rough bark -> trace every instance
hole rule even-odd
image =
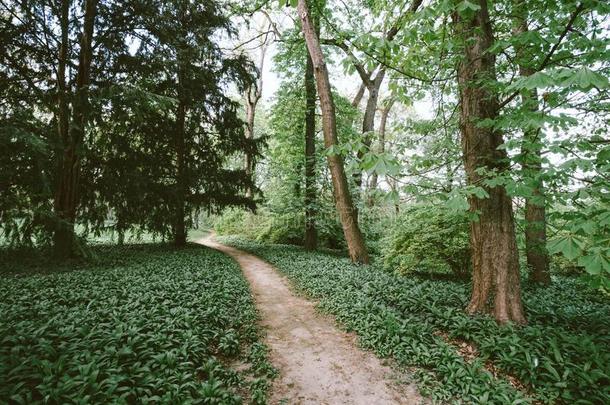
[[[540,128],[524,128],[523,142],[521,150],[523,173],[525,178],[532,182],[532,195],[525,198],[525,239],[527,263],[530,273],[530,280],[542,284],[547,284],[551,283],[548,252],[546,246],[546,217],[544,185],[541,179],[542,169],[541,163],[542,155],[542,150],[540,142]],[[517,3],[515,12],[516,18],[514,30],[516,34],[522,34],[528,31],[526,3]],[[522,103],[525,109],[530,112],[535,113],[539,111],[538,95],[535,89],[531,90],[523,90],[521,94]],[[527,66],[527,57],[521,48],[517,53],[519,64],[520,75],[526,77],[536,72],[532,67]]]
[[[58,87],[60,91],[58,110],[58,128],[63,150],[61,154],[57,186],[54,198],[54,207],[58,220],[54,235],[54,243],[55,253],[60,257],[68,257],[74,253],[74,226],[79,200],[79,183],[82,148],[86,126],[88,121],[89,97],[89,89],[92,53],[92,39],[97,9],[97,0],[87,0],[85,4],[83,28],[80,41],[80,49],[76,82],[76,91],[72,106],[72,125],[69,125],[65,71],[67,60],[67,44],[69,3],[63,2],[61,16],[62,43],[60,49],[58,76]]]
[[[338,144],[335,108],[327,70],[320,44],[310,17],[308,7],[305,0],[298,0],[298,10],[302,25],[302,29],[310,56],[312,60],[322,113],[322,117],[325,147],[329,148]],[[336,205],[341,221],[351,260],[360,263],[369,263],[369,257],[363,237],[354,214],[354,207],[344,169],[342,156],[336,154],[330,154],[327,158],[331,174]]]
[[[503,144],[502,134],[493,128],[479,126],[478,122],[483,119],[496,119],[498,115],[498,95],[484,83],[495,80],[495,55],[487,51],[493,43],[493,35],[486,0],[479,0],[480,8],[469,18],[463,18],[458,13],[454,14],[455,35],[464,41],[463,58],[457,66],[460,95],[460,120],[461,140],[465,170],[468,184],[482,186],[485,178],[480,174],[479,169],[491,170],[501,172],[508,169],[507,151],[498,148]],[[473,269],[473,287],[471,299],[467,309],[468,313],[491,313],[499,323],[512,322],[525,323],[520,291],[519,264],[511,199],[503,186],[484,187],[489,196],[485,198],[469,197],[470,210],[478,215],[478,220],[471,222],[470,232]]]
[[[313,64],[311,58],[308,54],[307,56],[304,85],[306,97],[305,128],[305,231],[304,246],[306,250],[315,250],[317,247],[317,231],[315,222],[316,210],[315,168],[316,162],[315,137],[315,117],[316,95],[315,82]]]
[[[390,98],[386,104],[381,110],[380,122],[378,138],[379,146],[378,152],[382,154],[385,152],[385,135],[386,131],[387,119],[395,100]],[[378,174],[375,172],[372,173],[369,185],[369,196],[368,205],[370,206],[374,205],[374,200],[371,194],[376,190],[378,183]]]

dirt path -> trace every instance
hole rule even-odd
[[[385,366],[372,354],[357,348],[354,336],[338,329],[331,318],[317,313],[312,302],[293,293],[290,289],[288,281],[269,264],[253,255],[218,243],[209,236],[197,242],[232,256],[242,267],[245,277],[250,283],[257,307],[261,313],[263,326],[267,333],[266,342],[271,350],[271,362],[280,370],[280,377],[276,379],[270,397],[270,404],[355,404],[370,405],[393,404],[418,404],[423,402],[414,385],[403,382],[390,367]]]

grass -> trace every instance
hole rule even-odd
[[[469,283],[390,274],[375,266],[354,266],[347,259],[334,254],[306,252],[297,246],[265,245],[236,238],[221,238],[224,242],[259,255],[273,264],[292,281],[297,288],[319,301],[319,309],[334,315],[346,329],[357,332],[362,347],[375,351],[379,356],[393,358],[399,366],[413,368],[423,394],[431,396],[436,402],[510,404],[527,403],[610,404],[610,301],[573,279],[557,278],[547,289],[524,285],[523,297],[530,324],[524,327],[498,326],[490,317],[469,317],[464,312],[470,291]]]
[[[248,287],[237,265],[228,257],[204,247],[192,245],[179,250],[160,244],[148,244],[116,246],[100,244],[91,247],[93,259],[60,264],[45,260],[43,255],[1,252],[8,260],[0,260],[0,402],[6,400],[12,403],[211,403],[236,404],[244,402],[264,403],[267,389],[275,372],[266,359],[267,348],[259,341],[258,318]]]

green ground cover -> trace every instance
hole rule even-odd
[[[267,389],[274,372],[267,360],[267,349],[260,341],[256,323],[258,318],[248,287],[237,265],[223,254],[194,244],[180,250],[161,244],[101,245],[91,247],[91,260],[60,264],[44,260],[44,253],[1,251],[0,271],[0,402],[7,400],[13,403],[199,403],[237,404],[243,402],[264,403]]]
[[[599,404],[610,403],[610,301],[595,291],[591,291],[574,279],[556,278],[551,286],[542,289],[524,284],[524,302],[530,322],[525,327],[497,326],[493,319],[486,317],[469,317],[463,311],[469,296],[469,284],[464,282],[391,274],[375,265],[363,267],[351,264],[347,258],[328,253],[306,252],[298,247],[282,245],[267,245],[232,237],[223,237],[224,242],[256,254],[272,263],[293,282],[298,289],[318,300],[320,309],[335,316],[339,323],[358,334],[360,344],[382,356],[394,359],[399,366],[413,369],[423,392],[437,401],[469,403],[532,403]]]

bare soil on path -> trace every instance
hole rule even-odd
[[[418,404],[426,402],[419,394],[415,385],[406,381],[409,376],[398,373],[390,367],[382,364],[380,360],[371,353],[358,348],[354,334],[347,333],[337,328],[332,318],[316,312],[313,302],[292,292],[288,280],[269,264],[255,256],[216,242],[211,235],[196,242],[215,249],[232,257],[238,262],[250,284],[256,305],[261,315],[263,327],[266,331],[265,343],[270,347],[270,360],[280,373],[271,390],[269,401],[273,404],[347,404],[370,405],[397,404]]]

